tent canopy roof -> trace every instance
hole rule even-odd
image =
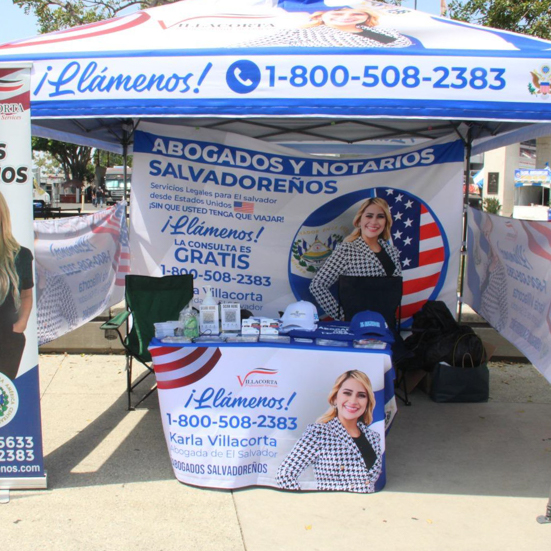
[[[300,145],[303,149],[340,152],[354,143],[359,153],[369,140],[385,140],[379,147],[404,146],[404,140],[430,140],[458,131],[464,138],[472,127],[471,137],[483,139],[551,122],[550,61],[551,42],[451,20],[371,0],[353,1],[346,5],[338,0],[236,0],[230,4],[217,0],[185,0],[105,21],[0,46],[0,62],[33,62],[31,109],[34,134],[115,151],[131,143],[132,130],[142,118],[164,123],[218,129],[274,142]]]
[[[280,143],[307,152],[365,154],[404,148],[419,141],[432,140],[454,133],[467,140],[467,131],[471,128],[472,138],[479,143],[477,152],[492,149],[494,142],[491,138],[501,134],[500,145],[517,142],[516,132],[509,140],[505,140],[506,133],[521,129],[529,130],[533,125],[528,123],[492,121],[479,121],[466,124],[460,121],[383,119],[344,119],[285,117],[260,118],[186,117],[159,118],[151,117],[148,121],[160,123],[221,130],[271,142]],[[141,119],[105,118],[82,118],[78,119],[41,119],[33,121],[33,135],[57,139],[68,142],[97,147],[120,154],[126,133],[131,152],[132,131],[138,127]],[[551,125],[541,125],[547,128],[543,135],[551,134]]]

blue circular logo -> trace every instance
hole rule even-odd
[[[261,73],[259,67],[251,61],[247,60],[240,60],[233,63],[228,69],[226,77],[227,83],[230,89],[239,94],[246,94],[255,90],[259,85],[261,78]]]

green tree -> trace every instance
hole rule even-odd
[[[551,39],[551,0],[452,0],[448,5],[448,16],[453,19],[520,33],[546,39]]]
[[[33,150],[49,153],[61,166],[67,180],[75,180],[80,182],[93,181],[94,175],[94,170],[91,161],[91,148],[44,138],[33,137],[32,142]]]
[[[46,33],[95,22],[114,17],[122,10],[135,6],[145,8],[168,3],[172,0],[151,0],[144,2],[128,0],[68,0],[13,0],[14,4],[20,6],[26,14],[33,13],[37,18],[40,33]],[[91,164],[92,148],[43,138],[33,138],[33,150],[48,153],[60,164],[68,180],[73,179],[81,182],[94,180],[94,170]],[[122,155],[119,161],[111,162],[111,166],[115,164],[122,164]]]
[[[143,1],[123,0],[13,0],[13,3],[23,8],[26,14],[32,13],[37,17],[40,33],[46,33],[95,22],[115,17],[122,11],[134,7],[141,9],[153,7],[174,2],[179,0],[149,0]]]
[[[106,167],[120,166],[124,166],[124,159],[122,155],[114,153],[101,150],[96,150],[94,157],[94,164]],[[133,158],[132,155],[127,155],[127,166],[132,167],[132,162]]]
[[[484,199],[484,210],[489,213],[492,214],[499,214],[500,210],[501,210],[502,206],[497,198],[493,197],[488,198]]]
[[[33,161],[36,166],[42,169],[44,173],[49,173],[57,171],[60,167],[59,162],[52,156],[47,152],[33,150]]]

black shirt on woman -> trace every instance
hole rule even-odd
[[[365,463],[368,470],[372,468],[376,460],[376,456],[375,452],[370,444],[367,439],[364,433],[360,431],[360,437],[352,437],[360,452],[363,458]]]

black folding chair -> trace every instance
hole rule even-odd
[[[178,320],[180,311],[188,304],[193,297],[193,275],[180,275],[160,277],[155,277],[136,275],[127,275],[125,292],[126,304],[127,309],[101,325],[100,329],[106,331],[105,338],[119,338],[126,352],[127,391],[128,399],[128,409],[133,410],[157,389],[155,384],[136,404],[132,405],[131,397],[133,390],[149,376],[153,373],[152,361],[148,347],[155,333],[154,323]],[[132,375],[132,366],[134,358],[146,367],[147,371],[134,381]]]
[[[340,276],[338,283],[338,299],[344,314],[345,321],[350,321],[356,313],[367,310],[380,313],[384,318],[395,339],[392,349],[393,364],[397,372],[396,387],[403,386],[404,397],[396,394],[406,405],[411,405],[408,396],[405,378],[405,370],[401,369],[402,365],[406,365],[405,359],[413,355],[406,349],[400,333],[401,308],[403,277]]]

